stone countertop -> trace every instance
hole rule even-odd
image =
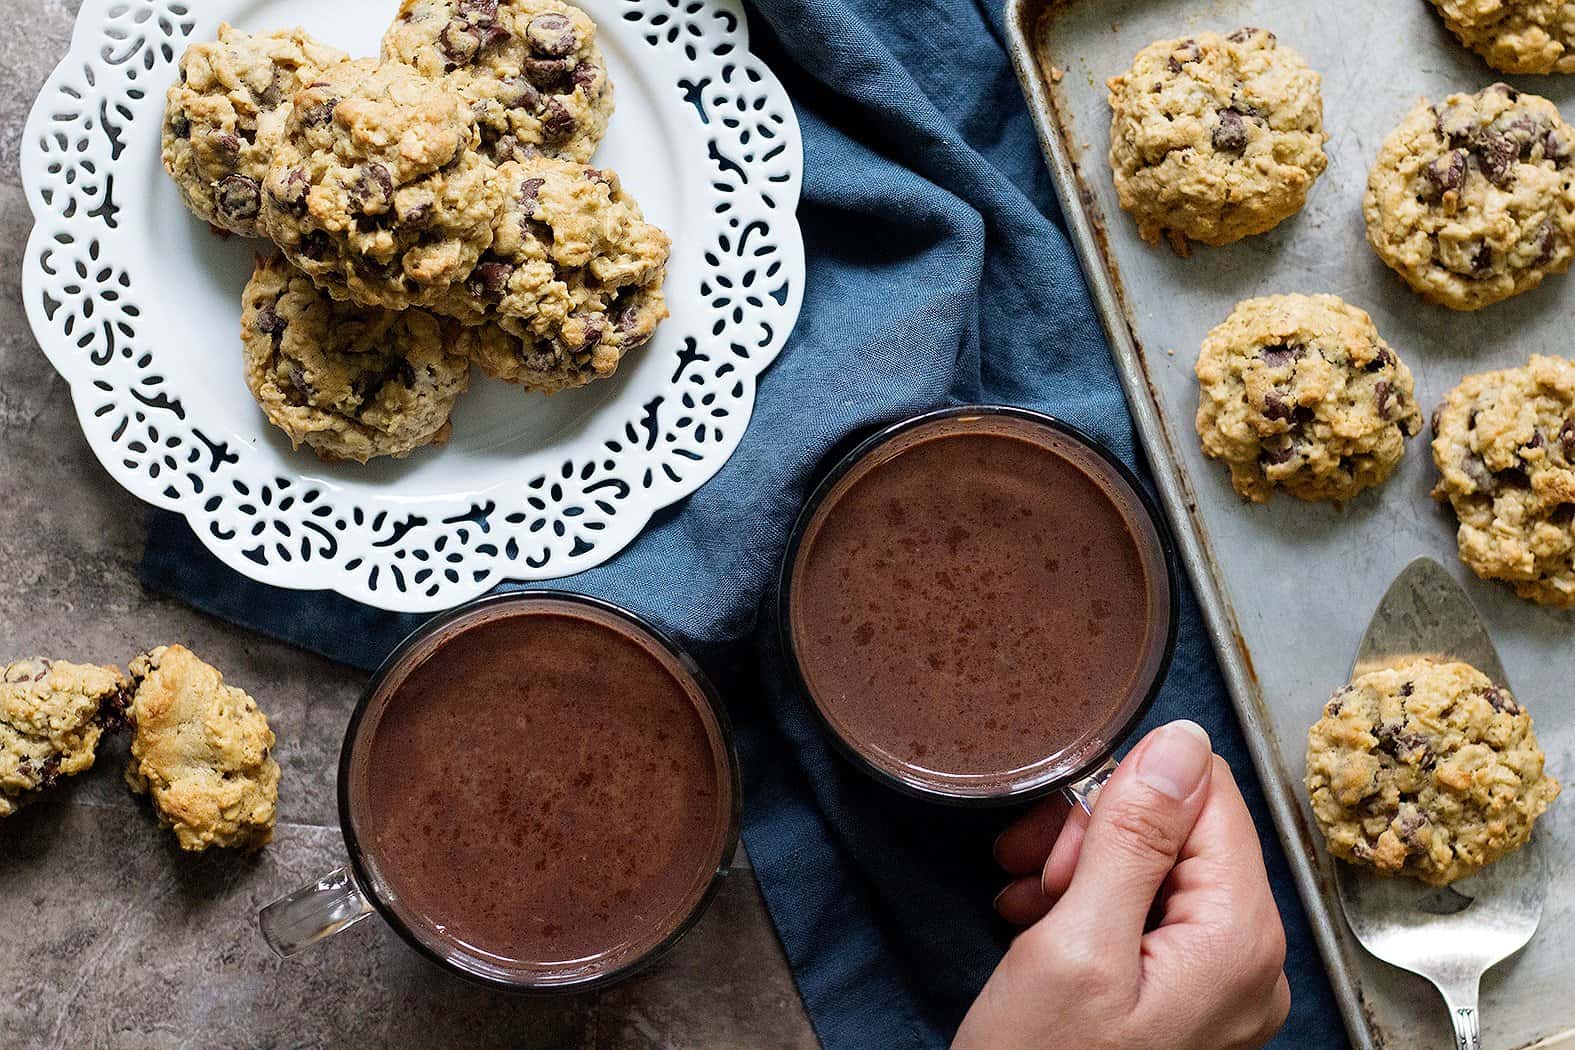
[[[150,511],[106,476],[80,434],[65,385],[38,349],[25,319],[21,296],[21,256],[31,224],[18,173],[18,145],[32,100],[66,46],[78,4],[72,0],[12,0],[7,31],[0,35],[0,159],[0,661],[32,654],[123,666],[146,647],[179,640],[257,697],[277,733],[283,775],[277,840],[256,859],[227,854],[184,856],[121,782],[125,741],[105,743],[96,768],[0,826],[0,1042],[9,1047],[217,1048],[222,1047],[697,1047],[808,1048],[816,1045],[755,883],[747,868],[734,873],[697,929],[653,972],[597,995],[541,1001],[500,996],[458,981],[416,956],[376,917],[286,963],[273,957],[255,930],[257,907],[340,864],[342,847],[335,822],[334,769],[343,726],[362,683],[358,673],[209,618],[142,589],[136,574]]]

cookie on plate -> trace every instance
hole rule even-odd
[[[1575,73],[1575,3],[1570,0],[1432,0],[1450,29],[1463,44],[1483,57],[1493,68],[1503,72],[1521,74]]]
[[[1544,772],[1544,756],[1535,736],[1531,717],[1511,695],[1469,664],[1424,659],[1363,675],[1334,694],[1308,736],[1305,779],[1315,815],[1332,854],[1345,861],[1367,865],[1383,875],[1405,875],[1439,886],[1471,875],[1526,843],[1534,823],[1561,791],[1558,782]]]
[[[121,722],[126,702],[126,680],[117,668],[28,658],[0,666],[0,819],[11,815],[39,793],[53,787],[59,779],[91,769],[103,730]]]
[[[493,165],[475,151],[480,138],[470,106],[446,83],[425,78],[406,65],[359,60],[334,67],[299,92],[266,182],[260,229],[301,269],[336,298],[397,309],[419,304],[469,274],[492,241],[492,224],[500,203]]]
[[[284,126],[297,90],[328,68],[348,60],[349,55],[319,43],[299,29],[252,35],[222,23],[216,41],[197,43],[188,48],[180,62],[180,81],[168,90],[163,130],[162,162],[194,214],[215,227],[245,236],[256,236],[263,180],[284,133]]]
[[[1575,608],[1575,361],[1551,356],[1533,356],[1525,367],[1470,375],[1449,393],[1433,417],[1433,457],[1442,477],[1433,491],[1436,499],[1449,501],[1459,521],[1458,538],[1461,560],[1480,577],[1511,583],[1521,597],[1552,607]]]
[[[1476,310],[1537,286],[1547,275],[1565,272],[1575,257],[1575,133],[1550,101],[1498,83],[1475,94],[1454,94],[1435,106],[1422,101],[1385,140],[1369,177],[1364,206],[1368,240],[1378,255],[1426,300],[1458,310]]]
[[[623,189],[615,173],[574,162],[545,157],[503,164],[498,171],[506,202],[498,217],[493,244],[470,278],[432,306],[472,326],[493,320],[516,344],[484,332],[466,337],[466,345],[485,370],[500,378],[539,388],[579,384],[578,380],[609,374],[623,354],[649,340],[659,322],[668,315],[662,288],[671,241],[665,232],[645,221],[638,205]]]
[[[263,713],[244,691],[224,683],[222,674],[180,645],[157,648],[137,658],[130,669],[135,685],[130,714],[134,729],[126,780],[134,792],[149,795],[161,822],[172,828],[183,850],[200,851],[213,846],[257,849],[272,840],[280,769],[271,752],[276,740]]]
[[[1112,121],[1109,159],[1121,205],[1136,218],[1142,239],[1155,244],[1164,236],[1180,254],[1186,254],[1189,239],[1217,246],[1268,230],[1303,207],[1312,184],[1326,168],[1320,78],[1293,49],[1279,46],[1273,32],[1245,27],[1224,37],[1211,33],[1153,43],[1138,53],[1129,71],[1108,81]]]
[[[1303,500],[1345,500],[1387,479],[1403,456],[1406,439],[1421,431],[1421,418],[1409,369],[1383,340],[1367,313],[1331,295],[1278,295],[1243,301],[1205,340],[1196,367],[1201,395],[1195,423],[1206,454],[1227,464],[1237,493],[1256,502],[1267,502],[1277,487]]]
[[[405,0],[383,42],[384,58],[409,64],[431,78],[445,77],[475,109],[482,135],[482,151],[497,162],[524,159],[541,153],[582,161],[589,160],[604,135],[613,109],[613,93],[596,39],[597,25],[579,8],[552,0]]]
[[[260,259],[243,294],[242,337],[247,385],[269,419],[289,436],[293,446],[308,445],[325,461],[351,460],[363,463],[377,456],[403,457],[419,447],[446,442],[451,430],[449,418],[455,403],[468,386],[469,362],[456,350],[456,326],[419,309],[396,311],[338,302],[280,258]]]

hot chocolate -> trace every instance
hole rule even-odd
[[[630,621],[594,605],[539,597],[525,605],[507,605],[441,633],[389,681],[387,703],[369,705],[369,724],[350,766],[349,809],[356,845],[384,903],[422,946],[469,971],[534,987],[578,987],[633,966],[674,939],[701,907],[736,840],[736,776],[723,728],[704,688],[674,653]]]
[[[909,788],[959,798],[998,798],[1032,791],[1075,772],[1092,754],[1108,751],[1140,713],[1168,656],[1173,609],[1164,541],[1135,487],[1111,462],[1065,431],[1011,413],[945,417],[909,428],[864,454],[827,483],[802,528],[787,577],[787,639],[807,691],[832,731],[874,771]]]

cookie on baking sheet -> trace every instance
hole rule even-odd
[[[1153,43],[1139,52],[1128,72],[1107,81],[1112,118],[1109,158],[1121,206],[1135,217],[1143,240],[1156,244],[1164,235],[1180,254],[1186,254],[1188,239],[1218,246],[1268,230],[1301,208],[1313,183],[1326,167],[1320,78],[1293,49],[1279,46],[1273,32],[1245,27],[1224,37],[1211,33]]]
[[[1454,94],[1435,106],[1422,101],[1385,140],[1369,177],[1364,206],[1368,240],[1379,256],[1426,300],[1458,310],[1476,310],[1537,286],[1547,275],[1565,272],[1575,257],[1575,133],[1551,102],[1498,83],[1475,94]]]
[[[453,88],[399,64],[360,60],[335,66],[299,92],[266,180],[260,228],[294,264],[337,298],[395,309],[416,305],[469,274],[492,240],[492,224],[500,203],[493,165],[476,151],[479,135],[471,108]]]
[[[129,713],[134,729],[126,780],[134,792],[149,795],[161,822],[172,828],[183,850],[200,851],[214,846],[256,849],[272,840],[280,768],[270,753],[276,741],[265,716],[246,692],[224,683],[221,673],[180,645],[157,648],[134,660],[130,669],[135,686]]]
[[[218,228],[245,236],[256,236],[263,180],[283,134],[295,92],[329,67],[349,60],[347,54],[316,42],[300,28],[253,35],[221,23],[216,41],[193,44],[180,59],[180,80],[168,90],[163,132],[162,160],[188,207],[200,218]]]
[[[1459,521],[1458,538],[1461,560],[1480,577],[1511,583],[1521,597],[1553,607],[1575,607],[1575,360],[1549,356],[1533,356],[1525,367],[1469,375],[1448,395],[1433,417],[1433,457],[1442,477],[1433,491],[1436,499],[1449,501]]]
[[[351,460],[364,463],[377,456],[404,457],[417,448],[447,441],[453,405],[468,386],[469,362],[456,350],[456,326],[419,309],[396,311],[338,302],[279,257],[260,259],[243,294],[242,337],[247,385],[271,422],[289,435],[293,446],[308,445],[325,461]]]
[[[0,666],[0,820],[11,815],[38,793],[53,787],[60,778],[90,770],[104,728],[120,723],[125,707],[127,681],[117,668],[27,658]]]
[[[671,242],[666,233],[645,220],[637,203],[623,190],[615,173],[570,161],[543,157],[502,165],[498,171],[506,202],[497,219],[494,241],[469,279],[434,302],[433,308],[474,326],[491,321],[513,341],[487,329],[464,336],[464,346],[490,375],[537,389],[556,389],[608,375],[624,353],[647,342],[668,313],[662,288]]]
[[[552,0],[405,0],[383,42],[384,58],[409,64],[431,78],[446,78],[475,110],[482,135],[482,151],[498,163],[543,154],[588,161],[604,136],[613,108],[613,93],[596,39],[597,25],[580,8]]]
[[[1503,72],[1521,74],[1575,73],[1575,0],[1432,0],[1449,28],[1465,46],[1481,55],[1493,68]]]
[[[1330,852],[1342,860],[1367,865],[1384,875],[1406,875],[1439,886],[1471,875],[1526,843],[1536,820],[1561,791],[1558,782],[1547,774],[1530,716],[1509,692],[1466,663],[1420,660],[1363,675],[1334,694],[1308,736],[1305,783]]]
[[[1331,295],[1278,295],[1243,301],[1206,339],[1195,367],[1201,394],[1195,423],[1206,454],[1227,464],[1237,493],[1256,502],[1266,502],[1278,487],[1303,500],[1344,500],[1387,479],[1403,456],[1406,439],[1421,431],[1411,372],[1380,336],[1367,313]]]

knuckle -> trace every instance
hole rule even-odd
[[[1160,812],[1142,798],[1120,799],[1105,818],[1114,834],[1113,838],[1119,848],[1131,854],[1135,859],[1172,861],[1182,846],[1182,832]]]

